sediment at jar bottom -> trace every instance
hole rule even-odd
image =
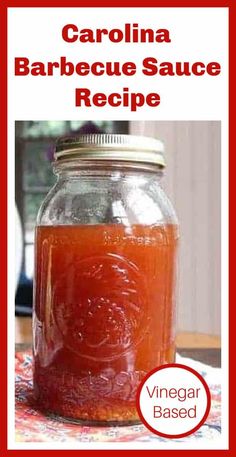
[[[41,395],[38,396],[37,401],[41,409],[47,412],[55,414],[68,419],[80,421],[102,423],[118,423],[139,422],[139,417],[136,408],[135,403],[127,406],[126,402],[99,402],[87,402],[85,407],[77,407],[65,405],[60,402],[56,402],[49,405],[47,400]]]

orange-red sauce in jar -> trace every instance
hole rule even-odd
[[[75,225],[41,226],[36,229],[36,264],[34,330],[34,387],[36,396],[42,408],[65,417],[94,422],[127,423],[139,420],[135,405],[135,398],[138,385],[147,372],[161,364],[173,362],[175,350],[174,335],[175,300],[175,261],[178,238],[178,227],[174,225],[140,225],[102,224],[100,225]]]

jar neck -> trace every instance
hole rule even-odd
[[[100,177],[131,177],[146,176],[151,178],[161,179],[164,173],[163,167],[159,167],[158,165],[135,162],[128,162],[104,160],[86,160],[59,160],[53,163],[53,172],[61,179],[70,179],[81,177],[89,177],[93,178]]]

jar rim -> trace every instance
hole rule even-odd
[[[155,164],[162,168],[166,166],[164,155],[164,145],[161,140],[144,136],[117,134],[82,134],[77,136],[63,137],[58,139],[55,146],[54,155],[55,162],[68,159],[77,158],[83,160],[113,160]]]

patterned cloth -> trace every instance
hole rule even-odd
[[[51,415],[46,415],[39,411],[33,406],[32,399],[32,357],[31,352],[17,352],[15,362],[16,377],[15,382],[16,407],[15,426],[17,442],[110,442],[148,442],[155,441],[164,442],[169,440],[159,437],[152,433],[142,424],[139,425],[114,427],[99,427],[79,425],[65,420],[59,419]],[[212,398],[211,410],[206,423],[195,433],[185,438],[171,441],[186,441],[190,442],[204,440],[214,440],[220,437],[221,429],[221,370],[217,368],[213,368],[191,359],[181,357],[177,354],[176,362],[190,366],[200,373],[205,379],[211,391],[211,400]]]

